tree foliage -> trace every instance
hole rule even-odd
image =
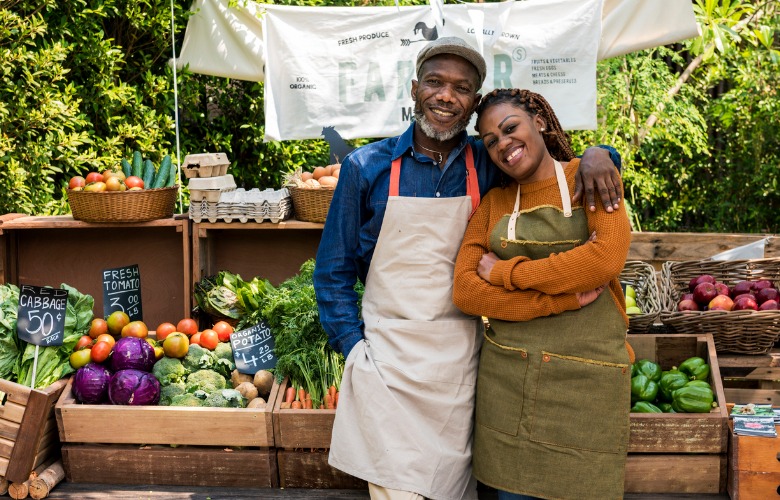
[[[171,0],[0,0],[0,211],[42,214],[68,213],[64,187],[70,176],[110,167],[137,149],[157,163],[166,153],[176,157],[178,139],[182,158],[191,153],[222,150],[232,159],[231,172],[242,187],[279,187],[283,174],[298,167],[328,163],[327,145],[323,140],[264,142],[263,84],[179,71],[176,95],[171,64]],[[614,145],[623,154],[626,197],[635,229],[670,231],[777,232],[779,140],[778,81],[780,10],[777,2],[737,0],[693,0],[702,36],[679,44],[642,51],[598,63],[598,130],[572,132],[576,151],[597,142]],[[173,0],[175,46],[181,47],[193,0]],[[282,0],[288,5],[395,5],[395,1],[339,0]],[[174,117],[178,102],[179,138],[175,134]],[[400,5],[425,4],[423,0],[405,0]]]

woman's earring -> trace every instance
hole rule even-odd
[[[541,127],[540,130],[540,132],[544,132],[545,131],[545,127]]]

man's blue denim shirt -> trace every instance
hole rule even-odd
[[[356,343],[363,338],[363,323],[359,316],[358,296],[354,289],[357,280],[365,281],[382,224],[389,192],[390,169],[393,159],[402,158],[399,195],[413,197],[454,197],[466,195],[465,145],[470,142],[474,157],[481,197],[500,182],[501,172],[491,161],[481,141],[462,132],[460,145],[449,154],[446,166],[442,170],[428,157],[416,151],[413,145],[414,123],[402,135],[375,142],[354,150],[342,160],[338,184],[331,202],[316,259],[314,282],[320,320],[328,336],[331,346],[346,357]],[[620,157],[614,149],[607,148],[614,163],[620,167]]]

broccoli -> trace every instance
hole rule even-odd
[[[170,406],[189,406],[193,407],[200,406],[205,406],[205,400],[199,399],[193,394],[186,393],[178,395],[172,397]]]
[[[157,361],[152,368],[152,372],[162,386],[166,386],[175,383],[183,382],[186,376],[186,372],[182,363],[179,359],[166,356]]]
[[[186,386],[186,392],[191,393],[201,390],[208,394],[226,388],[226,378],[214,370],[202,369],[192,373],[187,377]]]
[[[213,369],[226,377],[229,377],[231,372],[235,369],[235,364],[233,356],[233,352],[229,342],[219,342],[213,353],[215,359],[215,363]]]
[[[162,386],[160,393],[160,399],[158,405],[165,406],[170,406],[172,401],[173,397],[184,394],[186,392],[185,388],[185,384],[182,382],[177,382]]]
[[[211,407],[232,408],[245,408],[246,403],[241,393],[234,389],[223,389],[209,394],[205,401],[205,406]]]
[[[191,344],[186,355],[182,361],[182,363],[187,373],[191,374],[199,370],[213,368],[216,361],[214,354],[210,351],[201,347],[197,344]]]

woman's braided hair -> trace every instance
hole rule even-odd
[[[479,123],[482,113],[491,106],[502,103],[508,103],[526,111],[533,116],[538,114],[545,120],[546,126],[541,135],[550,154],[554,159],[561,161],[568,161],[576,156],[571,148],[569,135],[563,130],[557,117],[547,100],[541,95],[526,89],[496,89],[482,97],[477,109],[477,122],[476,129],[479,130]]]

